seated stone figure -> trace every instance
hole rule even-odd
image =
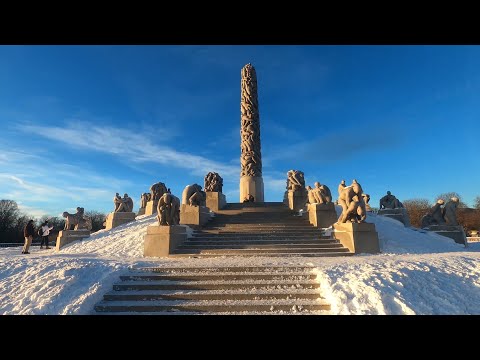
[[[393,195],[392,195],[390,191],[387,191],[387,195],[386,195],[380,199],[380,209],[390,209],[403,208],[403,204]]]
[[[441,225],[445,224],[445,221],[443,215],[442,207],[444,204],[444,200],[440,199],[438,199],[436,203],[428,212],[428,213],[423,216],[421,220],[421,227],[423,228],[427,227],[431,225]]]
[[[133,210],[133,200],[125,193],[123,198],[120,197],[118,193],[115,194],[114,200],[115,208],[114,212],[132,212]]]
[[[330,189],[325,185],[320,184],[319,182],[315,182],[314,185],[315,186],[314,193],[318,203],[331,203],[332,201],[332,197]]]
[[[180,199],[177,197],[169,193],[164,193],[159,200],[157,207],[157,219],[160,226],[170,226],[179,224],[180,212]]]
[[[150,201],[151,197],[151,194],[149,193],[143,193],[141,196],[141,203],[140,207],[142,208],[146,208],[147,202]]]
[[[338,223],[345,223],[348,221],[359,223],[365,222],[366,216],[366,210],[364,201],[362,195],[363,191],[361,186],[355,179],[352,184],[352,185],[345,187],[340,194],[338,202],[342,207],[342,212],[338,220]]]
[[[223,186],[223,180],[221,176],[217,173],[213,172],[209,172],[205,177],[204,182],[204,186],[205,192],[222,192]]]
[[[287,172],[287,190],[297,191],[298,190],[305,189],[305,184],[304,173],[301,171],[295,170],[291,170]]]
[[[197,184],[192,184],[194,185],[190,185],[186,186],[182,194],[182,204],[185,204],[195,206],[205,206],[206,196],[205,192],[203,191],[201,186]]]
[[[165,184],[161,182],[160,182],[153,184],[150,188],[151,198],[150,200],[154,201],[159,200],[162,195],[167,192],[167,189]]]
[[[443,217],[447,225],[457,226],[458,224],[459,226],[456,214],[456,210],[458,206],[460,200],[456,197],[452,197],[445,205],[443,209]]]

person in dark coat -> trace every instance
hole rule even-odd
[[[29,248],[32,242],[35,232],[34,226],[33,224],[33,220],[29,220],[27,224],[25,225],[24,230],[25,243],[23,247],[22,254],[30,254],[29,252]]]

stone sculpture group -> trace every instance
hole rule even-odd
[[[438,199],[435,205],[422,217],[421,222],[421,227],[424,228],[434,225],[440,225],[459,226],[456,214],[456,210],[460,201],[457,197],[453,197],[445,204],[444,200]],[[446,205],[443,207],[441,206]]]
[[[222,192],[223,186],[223,180],[221,176],[218,173],[214,172],[210,172],[205,176],[204,181],[204,186],[205,192]]]
[[[129,197],[127,193],[125,193],[123,198],[121,197],[120,196],[117,192],[113,200],[115,208],[114,207],[114,212],[132,212],[133,210],[133,200]]]
[[[339,186],[340,192],[338,202],[342,208],[342,212],[338,220],[338,223],[345,223],[348,221],[352,222],[361,223],[365,222],[366,216],[366,208],[364,200],[362,194],[363,194],[363,190],[360,184],[354,179],[351,185],[343,187]]]
[[[332,202],[332,195],[330,190],[327,186],[323,184],[323,185],[318,182],[314,183],[315,188],[310,187],[312,186],[307,186],[306,188],[308,192],[308,202],[311,204],[328,204]]]
[[[80,230],[84,229],[91,230],[92,226],[91,219],[84,215],[84,207],[76,207],[76,214],[71,214],[67,212],[63,212],[62,216],[65,218],[65,223],[64,230],[71,230],[71,227],[74,226],[74,230]]]

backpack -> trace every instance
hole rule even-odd
[[[43,236],[43,234],[42,227],[39,227],[37,231],[37,235],[39,236]]]

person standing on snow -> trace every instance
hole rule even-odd
[[[50,231],[53,229],[53,226],[49,226],[48,221],[47,219],[42,225],[42,238],[40,246],[40,249],[43,249],[43,245],[45,242],[46,248],[46,249],[50,249],[49,244],[49,239],[48,239]]]
[[[35,234],[35,228],[34,230],[33,220],[29,220],[27,224],[25,225],[24,230],[25,243],[23,247],[22,254],[30,254],[29,251],[28,251],[32,241]]]

